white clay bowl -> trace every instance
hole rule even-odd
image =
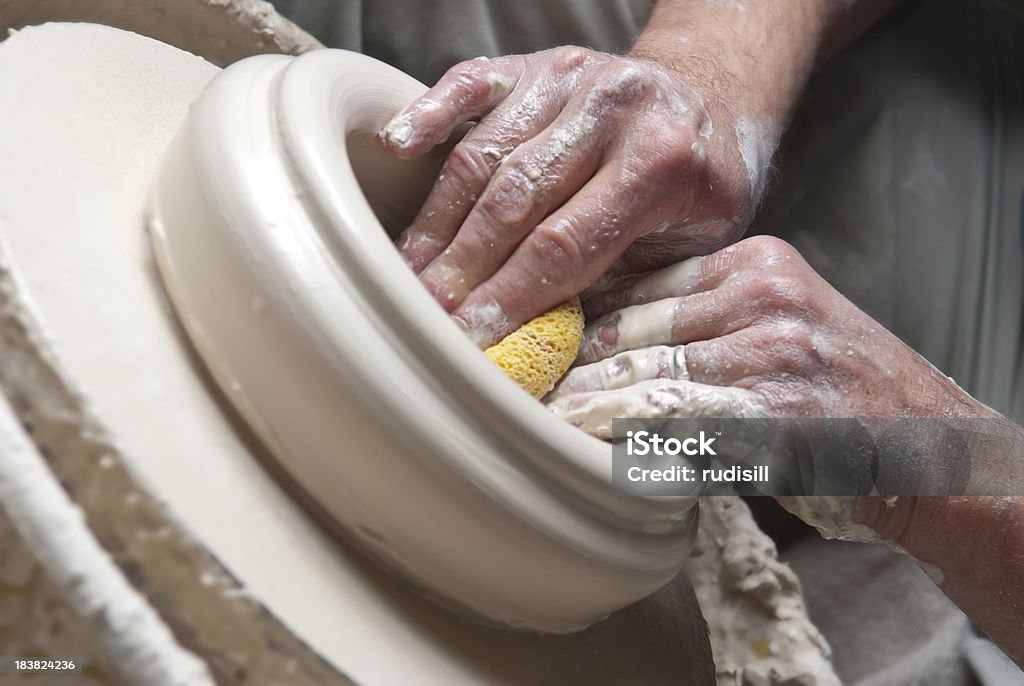
[[[181,321],[223,392],[309,499],[393,571],[424,592],[481,617],[509,625],[553,632],[577,630],[653,592],[672,578],[688,555],[696,529],[696,496],[664,499],[614,496],[611,487],[611,448],[557,419],[497,370],[435,304],[393,248],[393,236],[409,222],[436,177],[440,156],[402,163],[383,154],[375,133],[426,87],[389,66],[355,53],[323,49],[299,57],[261,56],[242,60],[218,75],[193,108],[167,154],[153,192],[150,228],[160,270]]]

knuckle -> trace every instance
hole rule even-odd
[[[755,337],[759,356],[770,369],[769,376],[776,378],[797,375],[803,370],[809,369],[817,357],[814,335],[810,328],[798,323],[785,325],[775,321],[763,323],[750,330]]]
[[[651,141],[641,161],[650,174],[662,179],[676,179],[694,171],[694,159],[692,148],[694,137],[685,126],[671,125],[663,128]]]
[[[764,277],[765,286],[761,302],[774,311],[784,314],[795,314],[801,312],[810,295],[809,289],[804,281],[796,275],[788,272],[772,272]]]
[[[803,362],[817,353],[812,332],[806,327],[798,325],[779,330],[775,343],[782,353],[781,357],[787,357],[792,361],[799,362],[798,366],[803,366]]]
[[[723,382],[722,359],[729,359],[718,340],[707,340],[695,341],[685,346],[685,370],[686,376],[693,380],[714,385],[728,385]]]
[[[822,366],[825,361],[817,345],[811,332],[805,327],[792,327],[777,334],[772,346],[772,358],[779,373],[786,374],[796,377],[808,374],[813,370]]]
[[[656,85],[649,68],[628,60],[621,59],[607,62],[595,76],[595,84],[592,90],[591,99],[603,109],[615,105],[630,103],[649,94]]]
[[[803,308],[808,292],[803,280],[788,272],[774,270],[760,272],[753,278],[746,281],[741,288],[740,297],[746,302],[751,303],[760,315],[789,315],[799,313]]]
[[[445,74],[444,78],[452,78],[456,79],[465,78],[477,78],[482,76],[491,70],[490,61],[485,58],[476,58],[460,62],[451,67]]]
[[[811,319],[819,309],[822,285],[815,272],[808,268],[799,253],[785,241],[770,236],[759,236],[740,242],[748,252],[749,265],[754,274],[750,282],[748,295],[760,311],[779,314],[791,319]]]
[[[579,46],[560,46],[552,50],[552,60],[554,70],[558,73],[567,73],[578,69],[588,63],[591,59],[594,53],[590,50]]]
[[[740,242],[737,246],[755,260],[762,267],[776,266],[781,264],[797,262],[802,262],[801,256],[791,245],[781,239],[771,236],[755,236]]]
[[[493,88],[493,84],[490,78],[493,73],[493,66],[483,57],[459,63],[447,71],[442,80],[449,87],[452,100],[461,107],[474,106],[486,101],[491,95]]]
[[[470,142],[462,142],[454,147],[449,154],[442,171],[442,175],[451,177],[457,182],[466,187],[474,188],[482,185],[489,179],[493,171],[494,159],[477,145]]]
[[[573,224],[568,221],[541,224],[534,229],[530,245],[534,253],[533,258],[537,263],[547,265],[549,273],[562,274],[568,276],[582,272],[589,259],[589,251],[585,240],[581,238],[580,233]]]
[[[526,223],[540,203],[540,196],[537,187],[521,170],[514,166],[510,166],[501,170],[494,178],[478,205],[480,210],[495,224],[511,227],[519,226]]]

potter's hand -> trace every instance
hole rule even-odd
[[[751,122],[739,126],[731,109],[691,88],[692,79],[649,60],[612,56],[569,46],[530,55],[474,60],[454,66],[431,90],[400,113],[381,133],[386,150],[404,159],[420,155],[447,138],[456,127],[469,120],[481,120],[452,151],[433,190],[416,219],[398,241],[399,250],[437,300],[458,318],[482,346],[493,342],[528,319],[576,294],[599,277],[634,241],[641,240],[636,257],[649,268],[681,256],[706,253],[735,239],[749,221],[775,139]],[[745,164],[738,137],[753,151]]]
[[[900,340],[854,306],[809,267],[793,248],[774,238],[756,236],[704,258],[695,258],[586,299],[589,320],[577,364],[548,398],[552,409],[571,420],[602,407],[623,408],[624,396],[635,396],[629,407],[658,416],[687,415],[694,412],[727,416],[900,418],[907,417],[971,417],[987,410]],[[695,398],[690,404],[672,403],[669,395]],[[646,392],[644,404],[637,406],[638,388]]]
[[[742,233],[756,204],[775,143],[816,58],[853,37],[896,0],[712,2],[659,0],[629,56],[617,57],[578,48],[560,48],[530,55],[474,60],[460,64],[386,126],[381,137],[385,150],[404,159],[425,153],[466,121],[479,122],[454,149],[425,206],[398,244],[426,287],[483,346],[592,284],[610,266],[617,274],[650,270],[722,247]]]
[[[595,319],[586,329],[579,367],[572,370],[546,400],[550,410],[601,437],[610,436],[611,417],[732,416],[793,417],[934,418],[920,427],[929,433],[947,417],[955,431],[963,417],[985,419],[968,427],[981,433],[981,442],[966,441],[952,462],[944,462],[944,451],[925,449],[936,437],[925,434],[882,450],[881,461],[897,460],[897,470],[918,469],[921,482],[936,484],[970,464],[967,492],[978,483],[977,492],[1018,494],[1024,486],[1024,431],[980,403],[838,293],[803,261],[796,251],[777,239],[756,237],[704,258],[695,258],[589,298],[584,306]],[[1024,665],[1024,586],[1014,581],[1024,577],[1024,497],[960,497],[780,497],[786,507],[831,538],[886,543],[916,559],[950,597],[1020,665]]]
[[[721,247],[742,234],[756,205],[775,144],[815,60],[859,34],[896,0],[712,2],[659,0],[629,56],[616,57],[579,48],[560,48],[530,55],[474,60],[460,64],[386,126],[381,136],[385,150],[403,159],[420,155],[446,138],[464,121],[479,122],[455,148],[423,209],[399,241],[400,250],[432,294],[481,345],[492,343],[524,322],[576,294],[611,267],[615,273],[646,271]]]

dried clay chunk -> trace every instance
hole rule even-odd
[[[548,393],[574,362],[581,344],[584,321],[581,305],[577,296],[528,322],[499,342],[485,351],[489,358],[522,388],[536,398],[540,398]]]

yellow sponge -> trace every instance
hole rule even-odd
[[[486,355],[514,381],[522,388],[536,398],[540,398],[547,394],[570,367],[576,358],[582,338],[584,319],[579,298],[575,297],[527,323],[485,351]]]

